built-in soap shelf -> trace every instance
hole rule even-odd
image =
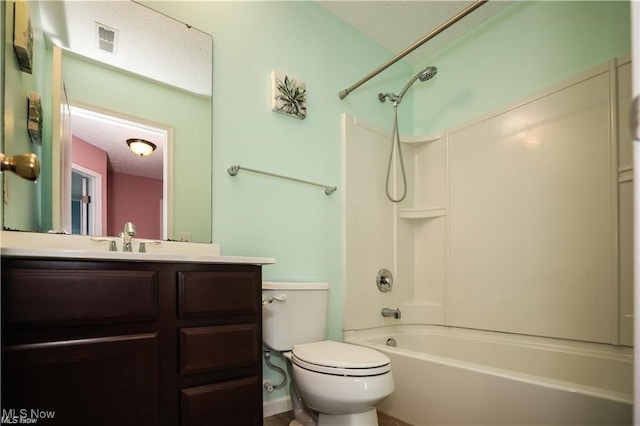
[[[398,218],[407,219],[429,219],[433,218],[442,217],[446,215],[446,208],[442,207],[432,208],[418,209],[414,208],[406,209],[398,209],[397,214]]]
[[[446,133],[444,131],[424,136],[405,136],[401,137],[401,142],[406,144],[413,145],[418,145],[430,143],[437,141],[445,137]]]

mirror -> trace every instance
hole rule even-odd
[[[211,242],[211,202],[212,36],[134,2],[26,1],[32,30],[32,73],[22,72],[15,50],[5,47],[4,115],[5,125],[3,138],[5,153],[35,152],[41,158],[42,174],[36,185],[8,175],[3,175],[3,225],[5,230],[44,232],[51,230],[96,235],[119,235],[125,222],[135,222],[139,238]],[[34,142],[27,129],[28,96],[36,93],[41,103],[40,144]],[[157,146],[151,155],[143,157],[133,154],[125,142],[131,138],[145,139]],[[2,4],[8,46],[20,22],[14,21],[14,1]]]

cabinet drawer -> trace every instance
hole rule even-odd
[[[260,351],[259,346],[259,329],[256,323],[245,324],[186,328],[179,329],[180,361],[180,374],[189,374],[252,366],[258,367]]]
[[[2,271],[2,305],[4,321],[10,326],[36,326],[100,324],[122,322],[149,321],[156,319],[158,307],[157,274],[153,271],[47,270],[7,269]]]
[[[181,426],[230,425],[241,425],[245,426],[262,425],[262,397],[259,377],[251,377],[243,379],[189,388],[181,390]]]
[[[259,298],[259,292],[261,287],[260,274],[249,272],[204,272],[191,271],[178,273],[179,299],[179,318],[213,317],[234,314],[258,314],[260,309]]]

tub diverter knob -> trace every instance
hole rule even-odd
[[[379,291],[383,292],[388,292],[392,290],[393,282],[393,277],[391,272],[387,269],[379,269],[376,279],[376,283]]]

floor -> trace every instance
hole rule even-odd
[[[287,412],[281,413],[264,419],[263,426],[288,426],[290,421],[293,419],[293,415],[291,411]],[[408,423],[406,423],[395,418],[380,412],[378,412],[378,426],[413,426]]]

